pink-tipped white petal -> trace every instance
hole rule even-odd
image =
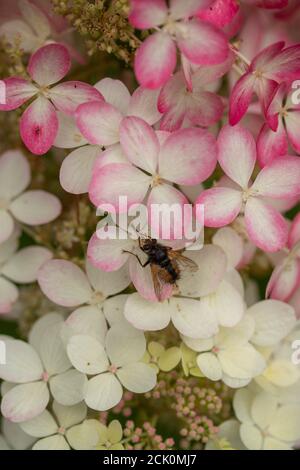
[[[96,160],[102,153],[98,146],[88,145],[75,150],[64,159],[60,169],[60,183],[64,190],[72,194],[83,194],[88,192],[88,191],[92,176],[92,171]]]
[[[34,283],[37,279],[38,271],[43,264],[51,259],[53,255],[48,249],[42,247],[34,246],[24,248],[14,255],[11,258],[4,266],[2,270],[3,274],[9,279],[19,284],[28,283]]]
[[[28,67],[28,71],[32,79],[41,86],[48,86],[58,82],[66,76],[70,69],[71,65],[71,61],[69,53],[66,47],[61,44],[49,44],[39,49],[31,56]]]
[[[266,292],[266,296],[272,299],[276,299],[285,302],[287,302],[293,294],[295,290],[300,284],[300,265],[299,260],[293,259],[289,262],[284,262],[279,264],[274,270],[267,286]]]
[[[166,184],[160,184],[152,189],[149,195],[147,203],[149,222],[156,238],[168,240],[178,239],[182,240],[184,237],[184,229],[188,230],[190,228],[191,220],[191,213],[185,210],[185,205],[189,205],[187,198],[173,186]]]
[[[288,226],[286,221],[281,214],[269,205],[266,204],[257,198],[251,198],[246,202],[245,213],[245,220],[247,232],[252,242],[261,249],[267,252],[276,252],[283,248],[286,244],[288,237]]]
[[[20,133],[23,141],[27,148],[33,153],[37,155],[42,155],[48,152],[54,143],[58,130],[58,119],[54,107],[48,100],[41,96],[40,96],[26,109],[22,116],[20,123]]]
[[[130,251],[132,248],[132,241],[128,240],[112,239],[104,239],[98,238],[97,233],[95,233],[90,240],[88,246],[87,255],[90,262],[99,269],[107,272],[119,270],[126,262],[130,254],[124,252],[124,250]]]
[[[176,66],[176,47],[174,42],[170,36],[165,33],[159,32],[154,34],[153,34],[145,40],[136,53],[135,62],[135,72],[137,79],[142,86],[152,89],[156,89],[165,84],[172,74]]]
[[[288,143],[285,129],[283,125],[282,120],[279,120],[279,124],[276,133],[266,124],[264,124],[259,134],[257,142],[257,148],[258,162],[261,167],[271,164],[276,157],[286,155],[288,151]]]
[[[160,90],[153,90],[141,87],[138,87],[134,92],[130,100],[127,112],[128,116],[135,116],[140,118],[147,122],[148,124],[152,125],[159,121],[161,115],[157,107],[158,98]]]
[[[222,227],[231,223],[238,215],[242,207],[242,192],[230,188],[216,187],[203,191],[196,200],[196,204],[204,206],[204,218],[205,226],[212,227]]]
[[[300,161],[298,157],[288,157],[275,159],[272,164],[264,167],[258,175],[251,189],[256,192],[260,196],[269,197],[277,199],[282,198],[291,198],[295,196],[300,196]]]
[[[12,202],[10,206],[10,210],[16,219],[21,222],[32,226],[45,224],[53,221],[60,215],[62,208],[60,200],[55,196],[43,190],[31,190],[24,193]]]
[[[42,266],[38,274],[38,281],[41,289],[46,296],[55,303],[67,307],[73,307],[81,305],[88,302],[91,298],[92,294],[92,290],[85,274],[81,269],[71,262],[62,260],[50,260]]]
[[[141,296],[148,301],[153,302],[163,301],[171,296],[173,291],[173,286],[167,284],[162,287],[159,300],[154,288],[153,279],[151,272],[150,266],[142,267],[136,258],[132,254],[129,260],[129,266],[130,276],[133,284],[136,289]],[[143,256],[141,251],[138,254],[140,260],[145,263],[147,257]]]
[[[265,74],[268,78],[277,82],[297,80],[299,76],[300,68],[300,48],[299,44],[296,44],[281,50],[278,54],[274,55],[270,61],[266,65],[265,70]]]
[[[9,238],[12,234],[14,229],[14,223],[13,219],[10,214],[6,210],[0,209],[0,243],[2,243],[9,239]]]
[[[215,138],[211,134],[204,130],[191,128],[177,131],[168,138],[162,147],[159,157],[159,174],[166,179],[182,185],[195,185],[205,180],[211,175],[215,168],[217,159],[217,150]]]
[[[9,281],[1,277],[0,278],[0,315],[3,314],[8,314],[12,309],[13,304],[17,301],[19,294],[17,287]]]
[[[194,20],[187,23],[181,24],[177,35],[177,44],[181,51],[187,58],[190,62],[200,65],[213,65],[225,61],[229,53],[228,43],[225,34],[220,30],[214,26],[206,22]]]
[[[1,408],[2,415],[9,420],[15,423],[18,423],[30,420],[41,414],[45,409],[49,401],[49,393],[46,382],[39,381],[37,382],[29,383],[18,385],[6,393],[2,399]]]
[[[167,18],[168,10],[167,5],[165,0],[131,0],[130,3],[131,8],[129,15],[129,20],[131,24],[134,28],[143,29],[148,29],[163,24]]]
[[[104,204],[111,204],[119,212],[127,212],[129,207],[133,204],[142,202],[148,190],[151,180],[151,178],[130,164],[114,163],[105,166],[93,174],[89,190],[89,197],[93,204],[98,207]],[[120,207],[120,196],[128,197],[127,198],[128,207]]]
[[[231,93],[230,98],[229,121],[232,126],[238,123],[246,113],[251,102],[254,90],[255,82],[255,78],[253,74],[247,73],[240,78],[235,85]]]
[[[123,117],[119,110],[111,105],[104,102],[98,102],[85,103],[79,106],[76,112],[76,119],[77,125],[82,134],[90,143],[105,146],[111,145],[119,142],[119,128]]]
[[[142,119],[135,117],[128,117],[122,120],[120,128],[120,141],[123,151],[130,162],[152,174],[156,172],[160,147],[158,139],[153,129]]]
[[[218,138],[218,160],[226,175],[241,187],[245,189],[247,186],[255,166],[256,158],[256,143],[251,133],[246,129],[240,126],[232,127],[228,125],[222,128]]]
[[[289,234],[288,246],[291,248],[297,244],[300,240],[300,214],[297,214],[292,223]]]
[[[122,81],[109,78],[104,78],[94,85],[94,86],[101,94],[104,98],[105,102],[111,105],[119,110],[122,114],[126,115],[128,110],[129,103],[131,98],[128,89]]]
[[[69,81],[58,85],[51,89],[49,95],[53,103],[58,110],[66,114],[70,115],[74,114],[79,105],[90,102],[97,101],[104,102],[103,97],[97,89],[90,85],[86,83],[78,81]]]
[[[29,184],[31,176],[30,171],[30,167],[28,162],[26,158],[21,151],[17,150],[11,150],[6,152],[1,156],[0,161],[0,198],[7,200],[10,200],[24,191]]]
[[[10,77],[2,81],[5,85],[5,103],[0,102],[0,111],[10,111],[18,108],[35,95],[39,91],[36,87],[26,80],[21,78],[15,77]]]

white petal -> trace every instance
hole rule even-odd
[[[106,338],[106,348],[108,356],[112,364],[116,366],[122,366],[132,362],[136,362],[142,358],[146,350],[146,341],[143,333],[126,322],[121,322],[113,325],[108,332]]]
[[[24,383],[39,380],[43,373],[43,368],[39,357],[35,350],[28,344],[22,341],[12,339],[5,342],[6,348],[6,364],[0,364],[0,377],[4,380],[16,383]]]
[[[207,310],[202,308],[201,301],[185,298],[171,298],[170,301],[171,316],[173,324],[180,333],[191,338],[209,338],[218,332],[218,323],[215,314],[210,312],[208,314]]]
[[[8,261],[11,257],[16,251],[18,246],[18,242],[19,234],[17,230],[16,230],[6,241],[1,243],[0,246],[0,266],[4,265],[6,261]]]
[[[76,309],[66,320],[62,330],[62,336],[65,343],[67,343],[71,336],[81,334],[91,336],[93,337],[103,345],[107,330],[107,325],[104,316],[102,312],[98,307],[94,306],[87,306]]]
[[[153,331],[161,330],[169,324],[171,317],[171,311],[168,302],[161,303],[159,302],[149,302],[142,298],[137,292],[128,297],[128,299],[125,305],[124,314],[126,319],[135,327],[142,330]]]
[[[32,226],[46,224],[53,221],[60,215],[62,208],[60,200],[55,196],[45,191],[39,190],[32,190],[24,193],[12,202],[10,206],[10,210],[16,219],[21,222]]]
[[[203,374],[211,380],[215,381],[220,380],[221,380],[222,376],[222,368],[219,362],[219,361],[215,355],[211,353],[202,353],[204,354],[200,354],[197,358],[197,364]]]
[[[65,429],[80,423],[86,418],[87,413],[87,409],[86,405],[82,402],[73,406],[64,406],[54,401],[53,404],[53,410],[60,426],[64,427]]]
[[[66,354],[60,334],[62,323],[53,323],[48,329],[41,338],[40,348],[39,350],[40,356],[44,365],[45,369],[50,376],[64,372],[72,366]]]
[[[19,450],[26,450],[32,446],[36,439],[23,432],[19,424],[12,423],[12,422],[2,418],[2,427],[3,433],[7,442],[8,442],[12,449]]]
[[[40,350],[41,341],[45,332],[47,331],[50,326],[56,323],[62,323],[63,319],[62,315],[55,312],[43,316],[36,321],[30,331],[29,336],[29,342],[37,352]]]
[[[300,407],[293,405],[286,405],[281,407],[273,417],[269,429],[269,433],[276,438],[281,439],[285,441],[295,441],[300,439]]]
[[[246,448],[250,450],[260,450],[262,449],[263,441],[263,437],[261,433],[258,429],[258,428],[252,425],[243,423],[240,428],[240,433],[241,439]]]
[[[0,243],[7,241],[12,234],[14,229],[14,222],[11,216],[6,210],[0,209]]]
[[[82,135],[76,125],[74,117],[63,113],[57,110],[56,112],[58,119],[59,123],[59,127],[57,135],[53,145],[56,147],[66,149],[71,148],[80,147],[88,143],[86,139]]]
[[[53,436],[42,439],[36,442],[37,443],[33,446],[32,450],[40,450],[38,451],[45,450],[70,450],[70,448],[67,442],[63,436],[58,434]]]
[[[109,373],[105,373],[97,376],[89,380],[88,384],[86,389],[85,400],[88,406],[92,409],[100,411],[105,411],[110,409],[117,405],[121,401],[123,393],[122,387],[119,381],[113,374]]]
[[[126,302],[129,297],[126,293],[121,295],[115,296],[108,299],[103,303],[103,312],[109,324],[112,325],[120,321],[124,321],[125,320],[124,311]]]
[[[82,401],[84,397],[84,392],[87,382],[86,375],[81,373],[77,370],[71,369],[66,372],[53,377],[50,380],[50,389],[53,396],[55,400],[59,403],[63,405],[68,406],[74,405]]]
[[[237,233],[237,232],[230,227],[224,227],[219,229],[212,239],[213,243],[221,247],[225,253],[227,257],[228,267],[233,268],[238,265],[242,258],[243,254],[243,242],[241,237]]]
[[[8,278],[17,283],[31,283],[36,281],[37,277],[38,271],[43,264],[47,261],[51,259],[53,255],[50,250],[42,247],[32,246],[34,247],[28,247],[21,250],[17,253],[6,263],[2,269],[2,273]]]
[[[39,438],[49,436],[56,433],[58,429],[58,425],[49,411],[45,410],[40,415],[33,419],[20,424],[20,426],[28,435]]]
[[[242,318],[245,312],[245,304],[243,299],[239,292],[229,283],[226,281],[222,281],[214,294],[212,294],[207,298],[210,305],[210,308],[214,311],[218,318],[219,324],[225,327],[232,327],[236,325]],[[202,298],[201,302],[205,300]]]
[[[295,319],[294,309],[286,303],[276,300],[265,300],[253,305],[248,311],[249,315],[253,316],[255,323],[255,330],[254,335],[251,341],[258,346],[272,346],[278,343],[289,334],[295,324],[296,318]]]
[[[263,356],[256,351],[254,347],[249,344],[242,347],[238,347],[225,350],[219,352],[218,357],[225,373],[231,377],[241,379],[245,379],[254,377],[262,373],[265,367],[265,362]]]
[[[277,410],[278,402],[273,396],[264,392],[259,394],[254,398],[251,409],[251,415],[255,423],[262,429],[266,429],[269,425],[271,421]]]
[[[98,373],[104,372],[107,368],[109,363],[104,349],[100,342],[94,338],[90,336],[86,335],[76,335],[72,336],[67,346],[67,353],[70,360],[74,367],[81,372],[85,373],[89,375],[94,375]]]
[[[68,430],[66,434],[67,439],[72,448],[76,450],[90,450],[96,447],[98,443],[99,439],[99,435],[98,430],[100,424],[98,420],[92,419],[88,419],[90,420],[85,420],[82,424],[75,426]]]
[[[155,387],[156,383],[156,373],[154,369],[150,366],[146,364],[139,362],[128,364],[118,370],[117,375],[120,381],[125,388],[132,392],[137,393],[145,393],[151,390]]]
[[[103,96],[106,102],[112,105],[121,111],[126,116],[127,112],[130,100],[130,94],[127,88],[121,81],[108,78],[104,78],[94,85],[94,86]]]
[[[3,313],[5,314],[10,312],[14,303],[15,303],[18,298],[19,294],[19,292],[16,286],[9,281],[1,277],[0,278],[0,314]]]
[[[30,174],[30,166],[28,162],[26,157],[18,150],[14,151],[8,151],[3,154],[0,159],[0,199],[4,199],[9,201],[20,194],[26,189],[30,182],[31,175]]]
[[[235,413],[235,414],[240,421],[244,423],[253,423],[253,420],[251,414],[251,408],[253,400],[253,395],[250,390],[246,389],[241,389],[236,392],[234,396],[233,402],[233,406]]]
[[[1,407],[1,412],[6,418],[15,423],[27,421],[34,418],[43,412],[47,405],[49,400],[49,392],[46,383],[41,381],[37,382],[18,385],[5,394],[2,400]]]

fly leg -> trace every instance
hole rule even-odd
[[[140,259],[135,253],[125,250],[123,250],[123,253],[127,253],[132,255],[135,256],[139,263],[142,268],[144,268],[148,265],[150,264],[150,260],[148,260],[143,264]]]

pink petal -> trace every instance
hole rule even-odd
[[[197,126],[205,127],[209,127],[214,124],[221,119],[224,109],[224,105],[222,99],[214,93],[204,91],[200,93],[195,92],[193,94],[193,100],[192,104],[188,109],[187,113],[187,117],[191,123]]]
[[[254,90],[255,81],[255,77],[250,73],[245,73],[237,82],[234,87],[230,96],[230,100],[229,121],[232,126],[238,123],[246,113],[251,102]]]
[[[191,221],[190,213],[184,213],[184,206],[189,204],[187,198],[182,193],[172,186],[165,184],[160,184],[152,189],[149,195],[147,203],[149,223],[154,234],[154,238],[158,238],[166,240],[183,239],[184,235],[183,228],[189,228]],[[172,209],[173,207],[175,210],[175,214],[172,218]],[[158,208],[159,214],[157,211]]]
[[[89,190],[89,196],[92,203],[98,207],[104,204],[111,204],[117,212],[127,212],[131,205],[142,202],[148,190],[151,180],[151,178],[130,164],[113,163],[104,166],[98,171],[93,174]],[[120,195],[127,198],[128,207],[120,207],[119,200]]]
[[[165,0],[131,0],[130,3],[131,9],[128,18],[132,26],[139,29],[149,29],[160,25],[164,23],[167,18],[168,10]]]
[[[5,84],[5,96],[6,102],[4,105],[1,101],[0,106],[0,111],[10,111],[18,108],[22,105],[37,93],[38,89],[28,81],[24,79],[16,77],[11,77],[1,81]]]
[[[227,176],[244,189],[248,187],[249,180],[253,172],[256,160],[256,143],[251,133],[246,129],[241,126],[232,127],[227,125],[222,128],[218,138],[218,160],[223,170]]]
[[[278,128],[276,132],[272,131],[268,125],[264,124],[262,128],[258,137],[257,143],[258,161],[260,167],[271,164],[276,157],[286,155],[288,150],[288,143],[286,133],[282,120],[280,118]]]
[[[56,44],[49,44],[39,49],[31,56],[28,67],[28,71],[32,79],[41,86],[48,86],[58,82],[66,76],[71,67],[71,61],[69,53],[66,47],[61,44],[54,43]]]
[[[178,46],[183,54],[187,57],[187,59],[193,63],[201,65],[213,65],[225,61],[229,53],[228,43],[226,37],[223,32],[212,25],[208,23],[194,20],[182,25],[182,30],[177,35],[177,40]]]
[[[300,161],[299,157],[290,157],[281,157],[275,160],[269,165],[264,167],[258,175],[251,189],[253,189],[258,195],[277,199],[284,198],[290,198],[294,196],[300,196]]]
[[[88,192],[89,187],[92,176],[93,167],[98,156],[100,156],[102,152],[99,148],[100,147],[87,145],[71,152],[64,160],[60,169],[60,183],[64,190],[72,194],[83,194]]]
[[[168,34],[158,32],[153,34],[145,40],[138,50],[135,57],[135,72],[138,82],[144,87],[152,89],[158,88],[168,81],[176,66],[177,59],[176,54],[176,47],[174,42]]]
[[[57,197],[43,190],[33,190],[25,192],[11,203],[10,208],[11,212],[17,220],[23,223],[34,226],[48,223],[54,220],[60,215],[62,208],[60,201]]]
[[[269,205],[268,205],[257,198],[251,198],[246,202],[245,213],[245,220],[247,232],[249,237],[256,246],[267,252],[276,252],[283,248],[286,244],[288,236],[288,224],[281,214]]]
[[[235,0],[214,0],[213,4],[208,8],[199,12],[197,16],[201,19],[208,21],[221,28],[222,28],[231,22],[239,10],[239,6]]]
[[[43,292],[52,302],[65,307],[75,307],[87,303],[91,300],[92,290],[86,275],[78,266],[69,261],[61,260],[50,260],[43,265],[39,271],[38,276],[38,282],[40,287]]]
[[[170,11],[172,19],[185,19],[190,17],[196,14],[203,9],[208,8],[213,2],[213,0],[185,0],[184,2],[181,0],[170,0]]]
[[[141,87],[138,87],[134,92],[130,100],[129,106],[127,112],[128,115],[142,118],[145,121],[149,124],[152,125],[159,121],[161,115],[157,107],[158,98],[160,90],[153,90]]]
[[[273,59],[277,57],[284,47],[285,44],[284,41],[279,41],[277,42],[272,44],[266,47],[255,56],[251,64],[251,69],[252,71],[259,70],[265,70],[268,65],[272,64]]]
[[[0,243],[6,242],[13,232],[14,228],[14,222],[11,216],[6,210],[0,209]]]
[[[119,80],[108,78],[104,78],[94,85],[94,86],[101,94],[104,98],[105,102],[111,105],[116,108],[125,115],[127,114],[129,103],[131,98],[128,89],[123,82]]]
[[[300,131],[299,133],[300,125],[300,110],[294,110],[288,112],[287,116],[285,116],[286,131],[290,142],[295,151],[300,154]]]
[[[118,110],[111,105],[104,102],[102,103],[98,101],[83,104],[79,106],[76,112],[76,119],[77,125],[82,134],[91,144],[95,144],[105,146],[111,145],[119,142],[119,129],[123,116]]]
[[[288,4],[288,0],[246,0],[245,3],[268,9],[277,9],[286,7]]]
[[[196,200],[196,204],[204,206],[204,220],[205,226],[212,227],[222,227],[231,223],[238,215],[242,207],[242,193],[234,189],[219,187],[215,187],[210,189],[203,191]]]
[[[66,114],[73,115],[80,104],[94,101],[98,101],[103,102],[104,98],[98,90],[92,86],[86,83],[78,81],[69,81],[64,83],[63,83],[56,86],[50,90],[50,97],[53,103],[58,110],[63,112]]]
[[[289,235],[288,244],[289,248],[291,248],[297,244],[300,240],[300,213],[298,214],[297,214],[293,221],[291,226]]]
[[[98,238],[97,233],[95,233],[90,240],[88,246],[87,255],[89,260],[94,266],[103,271],[107,272],[116,271],[120,269],[126,262],[130,256],[130,254],[124,252],[124,250],[131,251],[132,249],[133,242],[129,240],[111,239],[104,239]]]
[[[286,48],[282,50],[272,58],[265,69],[264,75],[273,80],[278,82],[285,81],[287,82],[298,79],[300,71],[300,45],[298,44]]]
[[[106,165],[113,163],[123,163],[128,164],[128,160],[124,154],[120,144],[116,144],[111,146],[106,150],[102,152],[101,157],[96,159],[93,169],[93,172],[97,172],[101,168]]]
[[[267,116],[268,110],[271,102],[278,91],[279,85],[274,80],[270,80],[263,77],[256,80],[255,85],[255,92],[256,92],[260,102],[264,115]],[[274,131],[277,127],[277,121],[274,119],[269,119],[268,123]]]
[[[120,142],[124,153],[130,162],[139,167],[153,174],[157,170],[158,156],[160,148],[158,139],[153,129],[142,119],[135,117],[128,117],[122,120],[120,128]]]
[[[267,110],[266,117],[267,122],[269,126],[272,130],[276,131],[279,123],[279,114],[284,104],[284,102],[287,92],[287,87],[286,83],[282,83],[277,90]]]
[[[181,185],[195,185],[207,179],[213,172],[215,168],[217,159],[217,150],[215,138],[208,132],[202,129],[190,128],[174,132],[166,141],[162,147],[159,157],[159,173],[163,178]]]
[[[48,152],[52,146],[56,137],[58,130],[58,119],[54,107],[48,100],[41,96],[40,96],[26,109],[22,116],[20,123],[20,133],[23,141],[27,148],[33,153],[37,155],[42,155]]]
[[[288,301],[293,294],[295,290],[300,284],[300,264],[299,260],[294,259],[289,262],[284,262],[277,266],[273,272],[266,289],[266,296],[270,298],[280,300],[284,302],[288,302]]]

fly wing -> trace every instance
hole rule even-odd
[[[198,271],[199,267],[198,266],[194,261],[187,257],[182,255],[180,251],[169,250],[168,254],[170,259],[176,261],[178,264],[180,268],[181,266],[184,270],[186,269],[192,272],[194,272]]]
[[[151,272],[153,281],[154,289],[156,296],[159,301],[163,300],[162,297],[163,288],[168,284],[170,284],[171,279],[169,277],[167,272],[158,265],[154,264],[151,264]]]

